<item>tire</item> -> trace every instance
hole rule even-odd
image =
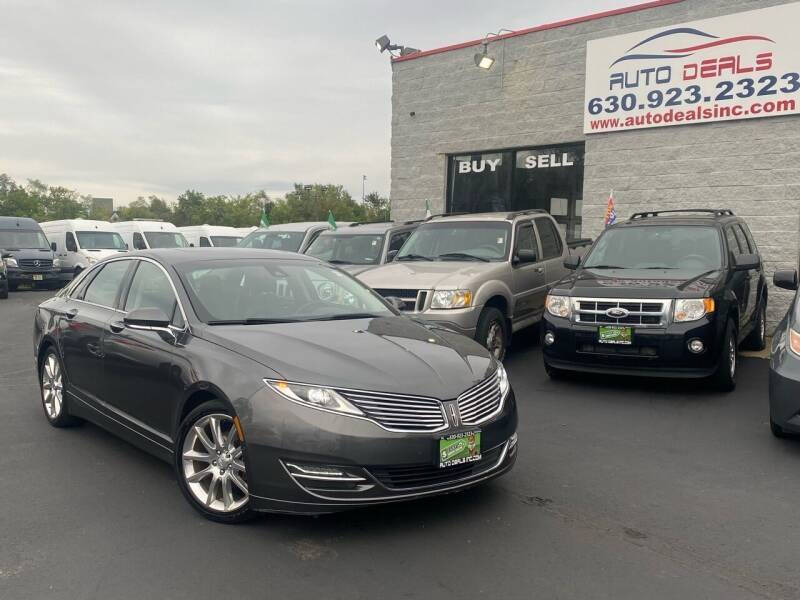
[[[790,436],[784,431],[782,427],[777,424],[770,418],[770,428],[773,435],[777,438],[784,439]]]
[[[187,501],[202,515],[209,520],[229,524],[244,522],[254,517],[255,513],[250,509],[245,466],[245,447],[238,437],[233,421],[234,413],[221,401],[209,401],[192,410],[180,426],[174,453],[175,459],[174,465],[179,486]],[[204,433],[205,439],[198,434],[198,428]]]
[[[711,382],[714,387],[720,391],[725,392],[729,392],[734,390],[736,386],[736,374],[738,366],[737,353],[737,342],[736,329],[732,321],[728,320],[720,354],[719,363],[715,372],[711,378]]]
[[[13,284],[9,282],[8,289],[9,292],[16,292],[17,290],[17,284]]]
[[[742,347],[747,350],[758,351],[764,350],[766,346],[766,303],[762,301],[761,306],[759,307],[756,319],[756,323],[753,330],[743,342]]]
[[[502,362],[505,356],[509,340],[508,329],[506,318],[500,310],[494,307],[489,306],[484,308],[480,315],[476,329],[475,340],[488,349],[490,352],[498,361]]]
[[[9,290],[8,286],[4,286],[3,288],[0,288],[0,299],[7,299],[9,296]]]
[[[569,372],[552,366],[544,359],[544,366],[546,373],[550,379],[557,380],[561,380],[566,378]]]
[[[57,428],[71,427],[80,424],[83,420],[69,414],[63,365],[56,351],[51,346],[46,352],[42,360],[39,372],[40,394],[44,413],[50,425]]]

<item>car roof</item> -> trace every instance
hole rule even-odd
[[[40,229],[39,225],[34,219],[26,217],[14,217],[0,216],[0,229],[9,229],[7,228],[19,229],[34,230],[39,231]]]
[[[323,264],[328,264],[311,256],[284,251],[233,247],[209,248],[172,248],[154,249],[137,251],[126,254],[125,257],[148,257],[167,265],[196,262],[208,260],[253,259],[263,260],[304,261]]]
[[[616,223],[613,227],[623,228],[643,226],[658,226],[671,225],[675,226],[684,225],[713,226],[722,226],[731,223],[742,222],[741,218],[729,215],[714,217],[716,216],[699,214],[697,215],[680,215],[660,216],[631,219]]]
[[[339,225],[336,230],[324,231],[321,236],[340,235],[379,235],[385,233],[389,230],[407,225],[404,223],[384,222],[376,223],[360,223],[356,222],[349,225]]]
[[[324,221],[320,221],[318,222],[298,222],[270,225],[266,228],[260,227],[253,232],[281,231],[292,232],[304,232],[315,227],[329,227],[328,223]]]
[[[505,211],[474,213],[457,213],[438,215],[434,215],[422,223],[450,222],[501,221],[509,222],[519,218],[540,215],[548,215],[546,211],[538,209],[528,209],[530,210],[512,211]]]

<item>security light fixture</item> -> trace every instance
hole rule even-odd
[[[382,53],[387,50],[393,50],[390,40],[387,35],[383,35],[377,39],[376,38],[375,44],[378,50]]]
[[[477,67],[487,70],[491,68],[495,62],[495,58],[488,55],[488,44],[484,42],[482,52],[476,53],[474,57],[475,63]]]
[[[392,57],[398,56],[395,52],[399,52],[399,56],[405,56],[419,52],[419,50],[414,48],[391,43],[390,38],[386,35],[384,35],[375,40],[375,47],[382,53],[388,50]]]

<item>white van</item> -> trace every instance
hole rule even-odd
[[[55,253],[60,262],[62,273],[72,273],[76,274],[97,262],[112,255],[129,250],[122,237],[114,229],[111,223],[104,221],[78,219],[43,222],[40,225],[48,240],[54,247]]]
[[[131,250],[140,250],[156,248],[169,248],[188,247],[189,245],[185,238],[172,223],[157,220],[138,219],[131,221],[120,222],[112,224],[113,229],[120,234]]]
[[[253,226],[249,227],[237,227],[236,229],[242,237],[243,238],[245,237],[254,231],[258,229],[258,227],[256,226]]]
[[[195,247],[235,247],[244,237],[236,228],[224,226],[213,226],[205,224],[197,226],[188,226],[177,228],[186,238],[190,246]]]

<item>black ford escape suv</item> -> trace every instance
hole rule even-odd
[[[606,228],[583,260],[571,256],[564,264],[574,272],[556,283],[547,298],[542,335],[545,368],[552,378],[568,370],[614,374],[678,377],[710,378],[717,388],[731,391],[736,385],[737,349],[741,343],[751,349],[765,348],[767,289],[760,255],[746,223],[727,209],[695,209],[636,213],[627,221]]]

